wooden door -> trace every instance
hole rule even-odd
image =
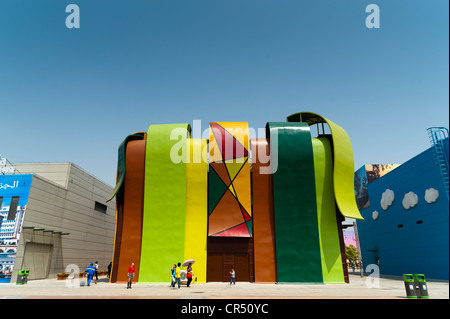
[[[223,280],[223,254],[221,253],[208,253],[207,258],[208,267],[207,268],[207,281],[210,282],[222,282]]]
[[[236,275],[236,281],[246,281],[246,282],[250,281],[249,262],[249,254],[247,253],[235,253],[234,256],[234,267]]]

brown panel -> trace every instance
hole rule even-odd
[[[231,182],[225,163],[222,161],[219,162],[209,163],[210,166],[217,174],[222,180],[225,184],[226,186],[230,186],[231,184]]]
[[[224,194],[212,213],[210,214],[209,219],[209,234],[212,235],[216,233],[220,232],[233,227],[246,221],[243,216],[238,202],[233,195],[228,189]]]
[[[116,205],[117,209],[115,238],[113,257],[113,261],[110,278],[110,282],[115,283],[117,280],[117,271],[120,258],[120,248],[122,236],[123,206],[123,188],[121,188],[116,195]]]
[[[268,143],[266,139],[251,139],[252,159],[252,181],[253,203],[253,221],[254,243],[254,256],[255,282],[276,282],[275,232],[274,222],[273,199],[273,189],[272,174],[267,174],[260,168],[267,168],[266,160],[269,149]]]
[[[207,281],[210,282],[222,282],[223,280],[223,254],[218,252],[214,253],[209,253],[208,251],[207,260]]]
[[[136,140],[128,142],[126,150],[124,189],[124,203],[122,227],[122,234],[120,244],[120,255],[117,270],[117,276],[116,281],[128,281],[127,273],[128,268],[133,261],[135,264],[135,276],[133,280],[138,282],[139,266],[141,251],[142,227],[143,206],[145,167],[145,154],[146,140]]]
[[[240,253],[238,252],[234,254],[234,267],[236,274],[236,281],[250,281],[249,260],[249,254],[247,253]]]

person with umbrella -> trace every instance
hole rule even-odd
[[[187,273],[186,278],[187,276],[187,287],[190,287],[190,282],[191,284],[193,274],[192,271],[191,263],[189,263],[187,269]]]
[[[183,263],[183,267],[186,267],[187,265],[187,276],[186,274],[187,282],[187,287],[190,287],[190,283],[192,282],[193,277],[192,264],[195,263],[195,260],[191,259],[188,259]]]

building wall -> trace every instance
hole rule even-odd
[[[72,163],[15,163],[14,165],[20,174],[35,174],[40,176],[40,177],[57,184],[65,188],[67,187],[68,178],[70,170]]]
[[[435,161],[433,149],[432,147],[403,164],[384,176],[370,183],[368,187],[370,206],[361,210],[364,221],[357,221],[363,265],[376,264],[378,259],[381,274],[399,276],[405,273],[417,273],[424,274],[428,278],[449,280],[449,206],[439,171]],[[394,191],[394,199],[389,207],[385,211],[381,206],[381,198],[386,189]],[[404,195],[410,192],[416,193],[418,201],[415,206],[405,209],[403,205]],[[431,188],[438,190],[439,196],[435,202],[429,203],[424,199],[425,191]],[[378,217],[375,221],[372,217],[374,211],[378,212]],[[448,138],[445,143],[448,153]]]
[[[27,208],[23,223],[23,236],[19,243],[12,280],[14,282],[18,270],[22,269],[27,242],[32,243],[49,243],[53,245],[53,254],[49,269],[49,278],[55,277],[56,273],[64,272],[69,264],[79,265],[80,271],[84,271],[90,262],[98,261],[100,270],[106,269],[112,257],[115,227],[115,201],[106,204],[106,200],[113,191],[112,187],[104,183],[72,163],[55,164],[47,163],[36,165],[38,173],[34,174],[29,195]],[[32,172],[34,164],[16,166],[20,172]],[[106,206],[106,213],[95,210],[96,201]],[[40,231],[33,230],[29,227],[41,228],[47,230],[40,235]],[[55,177],[55,181],[47,179]]]

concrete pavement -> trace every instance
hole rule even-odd
[[[379,278],[379,282],[375,281],[370,277],[361,278],[359,274],[350,273],[350,284],[259,284],[244,282],[237,282],[235,286],[220,282],[201,284],[192,284],[189,288],[182,285],[182,290],[170,288],[168,284],[133,284],[132,289],[126,289],[126,283],[108,283],[106,277],[101,278],[97,285],[91,283],[90,288],[85,285],[86,279],[80,279],[82,285],[77,288],[71,288],[67,286],[67,282],[55,279],[31,280],[25,285],[7,284],[0,284],[0,299],[89,299],[93,298],[112,299],[247,299],[251,298],[264,299],[406,299],[406,294],[402,278]],[[426,280],[430,299],[449,299],[449,281],[436,281]]]

